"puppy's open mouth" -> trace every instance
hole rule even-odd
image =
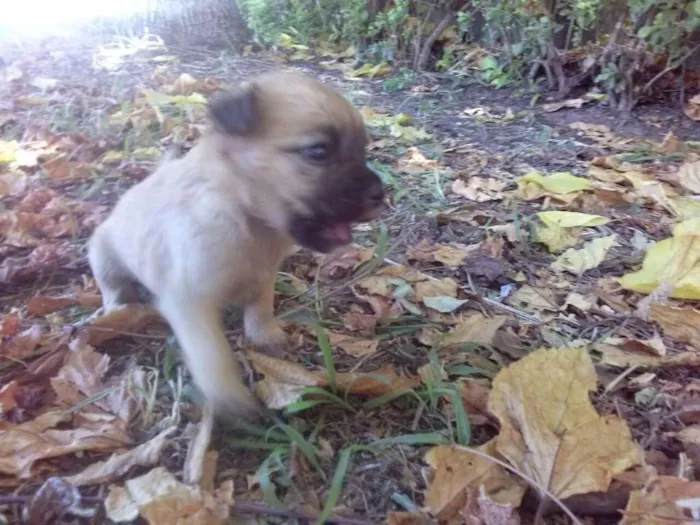
[[[320,234],[322,235],[335,244],[341,245],[350,243],[352,240],[352,223],[346,222],[338,222],[336,223],[332,223],[322,229]]]

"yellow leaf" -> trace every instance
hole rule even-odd
[[[570,248],[551,264],[552,269],[558,271],[568,271],[574,274],[580,274],[588,270],[593,269],[600,265],[603,261],[609,250],[616,242],[616,237],[614,234],[609,236],[595,239],[585,244],[581,249],[577,250]]]
[[[592,188],[588,180],[580,177],[576,177],[567,172],[559,172],[544,176],[536,172],[531,172],[519,178],[518,181],[519,186],[529,182],[533,183],[552,193],[559,194],[567,194],[584,190],[591,190]]]
[[[455,326],[446,335],[439,343],[440,348],[444,348],[469,343],[492,344],[494,338],[496,333],[505,322],[508,317],[502,316],[485,317],[482,313],[476,313],[469,316],[461,318]]]
[[[435,474],[425,496],[425,502],[432,514],[437,515],[441,522],[450,522],[450,518],[456,517],[466,502],[468,489],[481,487],[496,502],[516,508],[520,505],[526,486],[519,478],[511,475],[502,467],[486,457],[474,454],[467,447],[440,445],[429,450],[425,457],[426,463],[435,470]],[[498,457],[494,439],[474,449],[490,457]]]
[[[559,226],[564,228],[585,227],[599,226],[607,224],[610,220],[606,217],[576,212],[562,211],[546,211],[537,213],[538,218],[547,226]]]
[[[415,297],[417,301],[422,301],[428,297],[443,297],[445,296],[455,298],[457,294],[458,288],[457,282],[450,278],[446,278],[442,280],[428,280],[415,283]]]
[[[641,293],[649,294],[661,285],[674,285],[669,297],[684,299],[700,299],[700,217],[688,219],[675,227],[673,237],[657,242],[648,249],[640,270],[626,274],[618,279],[619,284],[624,288]]]
[[[424,141],[431,138],[431,134],[424,130],[410,126],[405,126],[395,123],[390,125],[390,132],[391,136],[405,140],[406,142],[413,143]]]
[[[289,35],[281,32],[278,38],[278,45],[281,47],[286,48],[291,47],[294,43],[293,38]]]
[[[488,406],[501,423],[500,434],[494,439],[496,451],[518,470],[529,476],[560,499],[583,493],[607,491],[613,476],[641,463],[643,459],[642,451],[633,441],[627,424],[616,416],[600,417],[589,400],[590,392],[596,388],[597,378],[592,361],[585,349],[539,349],[499,372],[494,380]],[[542,371],[546,371],[547,381],[542,380]]]
[[[0,140],[0,164],[8,164],[14,161],[17,149],[17,141],[6,141]]]
[[[626,179],[618,170],[614,169],[608,169],[593,165],[589,169],[587,176],[602,182],[609,183],[618,184],[624,182]]]
[[[687,480],[670,476],[658,476],[645,485],[642,489],[631,491],[624,513],[624,517],[618,525],[666,525],[670,524],[689,525],[696,522],[689,517],[689,510],[698,508],[700,492],[700,482]]]
[[[386,62],[374,65],[369,63],[365,63],[359,68],[349,72],[349,76],[354,77],[358,77],[365,76],[373,78],[373,77],[382,76],[390,72],[392,67]]]
[[[696,194],[700,194],[700,161],[694,162],[685,162],[679,169],[678,175],[680,184],[685,188]]]
[[[682,220],[694,217],[700,216],[700,199],[693,197],[677,197],[670,200],[670,204],[674,213]]]
[[[579,238],[580,228],[565,228],[557,225],[547,226],[536,225],[535,231],[536,241],[546,245],[550,253],[555,253],[577,244]]]

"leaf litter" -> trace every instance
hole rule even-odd
[[[434,116],[392,97],[372,80],[392,75],[389,63],[351,65],[354,51],[302,44],[283,34],[275,51],[258,53],[260,63],[306,68],[356,95],[371,136],[370,158],[392,191],[392,208],[381,227],[357,229],[358,244],[320,258],[300,251],[289,258],[279,279],[278,304],[291,345],[282,359],[247,350],[239,353],[255,391],[268,407],[287,411],[284,426],[221,433],[197,400],[163,319],[146,304],[131,305],[104,315],[98,309],[101,301],[83,257],[84,243],[124,188],[145,176],[172,142],[190,147],[202,133],[206,96],[227,84],[214,60],[189,69],[156,38],[97,49],[93,61],[68,47],[62,56],[82,63],[105,88],[80,97],[91,110],[105,112],[108,125],[102,129],[86,121],[58,124],[44,107],[47,97],[70,97],[75,84],[63,58],[29,52],[11,65],[12,109],[0,108],[0,122],[19,123],[23,133],[9,133],[0,142],[0,279],[8,293],[0,325],[0,424],[2,485],[26,495],[26,516],[90,518],[100,505],[114,522],[220,523],[250,500],[265,514],[281,499],[288,510],[319,514],[326,500],[338,513],[411,524],[431,515],[450,523],[521,523],[531,506],[549,498],[586,516],[586,499],[622,489],[630,497],[607,512],[627,523],[652,523],[659,519],[689,520],[696,505],[697,480],[682,467],[695,455],[693,404],[698,386],[691,371],[700,365],[699,289],[695,244],[700,206],[697,148],[670,133],[661,139],[620,137],[605,125],[579,121],[560,129],[595,148],[596,155],[543,162],[550,153],[503,155],[512,128],[536,135],[514,107],[495,113],[486,107],[464,109],[440,100]],[[585,97],[543,106],[542,111],[574,114],[592,99]],[[135,80],[118,87],[110,76],[131,59]],[[412,97],[429,100],[445,87],[413,85]],[[488,138],[469,132],[463,122],[489,122]],[[444,136],[441,120],[455,121],[456,138]],[[696,96],[684,106],[685,115],[696,118]],[[240,324],[228,321],[232,341],[239,342]],[[641,148],[654,160],[633,160]],[[250,64],[242,56],[236,66],[245,73]]]

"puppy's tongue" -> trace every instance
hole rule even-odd
[[[352,238],[351,226],[350,223],[336,223],[329,226],[328,230],[331,235],[338,241],[343,243],[347,243],[351,242]]]

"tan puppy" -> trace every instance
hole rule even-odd
[[[268,73],[241,87],[238,92],[215,97],[210,104],[211,125],[194,148],[181,159],[166,160],[153,174],[126,192],[109,217],[96,230],[89,244],[89,262],[102,293],[105,310],[137,299],[137,283],[151,291],[156,306],[170,324],[182,348],[194,380],[210,400],[239,415],[257,408],[257,403],[240,378],[237,362],[226,338],[221,319],[223,304],[232,300],[244,305],[244,327],[247,337],[262,348],[284,344],[284,334],[274,320],[273,305],[275,280],[280,264],[295,243],[315,251],[328,252],[351,241],[351,223],[376,218],[384,208],[384,189],[377,175],[366,167],[365,150],[367,135],[361,115],[339,92],[313,79],[297,73]]]

